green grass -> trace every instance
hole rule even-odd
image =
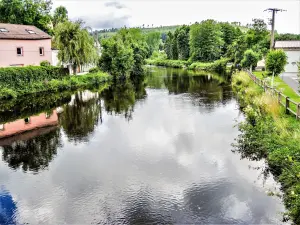
[[[277,75],[274,79],[274,85],[278,91],[280,91],[285,95],[289,97],[294,101],[300,103],[300,96],[287,84],[278,76]],[[261,79],[266,79],[267,75],[267,72],[256,71],[252,73],[257,77]]]
[[[283,193],[283,198],[287,211],[284,217],[293,221],[293,224],[300,224],[300,147],[299,143],[300,133],[300,123],[296,119],[286,115],[282,107],[278,104],[277,99],[272,96],[268,93],[263,92],[262,88],[255,84],[246,72],[239,72],[233,76],[232,81],[233,91],[238,95],[239,104],[245,115],[245,120],[239,124],[239,129],[240,133],[233,145],[234,151],[240,153],[242,158],[248,158],[254,160],[259,160],[266,159],[267,165],[267,169],[272,172],[275,177],[281,184],[281,189]],[[258,77],[263,78],[262,73],[255,73]],[[292,90],[285,90],[287,95]],[[283,81],[277,80],[278,84]]]

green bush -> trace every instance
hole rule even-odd
[[[36,82],[47,81],[54,79],[62,79],[67,76],[68,76],[68,69],[64,68],[49,66],[30,66],[26,67],[14,67],[0,68],[0,88],[4,88],[4,87],[13,89],[14,90],[27,89],[25,88]]]
[[[188,67],[190,63],[188,61],[180,60],[175,60],[159,59],[148,59],[147,58],[146,63],[150,65],[162,66],[176,68],[183,68]]]
[[[40,61],[40,66],[51,66],[50,62],[46,60],[45,60],[41,62]]]
[[[100,68],[96,67],[89,69],[89,73],[96,73],[100,71]]]

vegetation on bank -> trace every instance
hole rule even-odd
[[[274,79],[274,88],[275,88],[279,91],[281,91],[284,95],[289,96],[291,100],[295,101],[300,103],[300,96],[287,84],[278,76],[277,75]],[[269,76],[267,71],[254,71],[253,74],[257,77],[263,80],[269,85],[271,85],[271,80]]]
[[[241,107],[246,117],[245,121],[239,124],[239,128],[241,132],[234,145],[234,150],[241,153],[242,157],[247,157],[256,160],[266,158],[267,162],[268,168],[275,176],[282,186],[282,190],[284,194],[283,200],[288,211],[286,216],[296,224],[300,224],[300,144],[299,146],[300,131],[299,122],[284,113],[283,109],[278,103],[277,99],[273,97],[268,93],[264,93],[262,89],[252,81],[246,72],[241,72],[234,75],[232,81],[233,90],[237,93]]]
[[[67,75],[65,69],[60,68],[56,67],[31,67],[11,68],[0,68],[0,100],[9,99],[14,99],[24,95],[45,92],[58,92],[68,90],[75,90],[81,88],[91,89],[99,87],[100,85],[109,80],[110,80],[110,76],[108,74],[101,72],[91,73],[86,75],[76,76],[71,76]]]
[[[176,68],[186,68],[190,70],[201,71],[211,71],[221,73],[225,72],[227,67],[228,59],[224,58],[224,59],[217,60],[214,62],[203,63],[201,62],[193,62],[185,60],[178,60],[158,59],[147,59],[146,62],[149,65],[162,66]]]

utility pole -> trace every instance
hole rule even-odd
[[[269,8],[263,11],[273,12],[272,13],[272,17],[270,21],[271,23],[271,38],[270,49],[273,49],[274,47],[274,37],[275,33],[274,35],[275,25],[275,12],[276,14],[279,10],[281,12],[286,11],[286,10],[275,8]]]

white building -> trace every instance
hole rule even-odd
[[[288,58],[288,62],[286,66],[285,67],[285,72],[288,73],[297,73],[298,71],[297,61],[298,62],[300,62],[300,41],[276,41],[275,44],[275,49],[283,49],[285,52]]]

